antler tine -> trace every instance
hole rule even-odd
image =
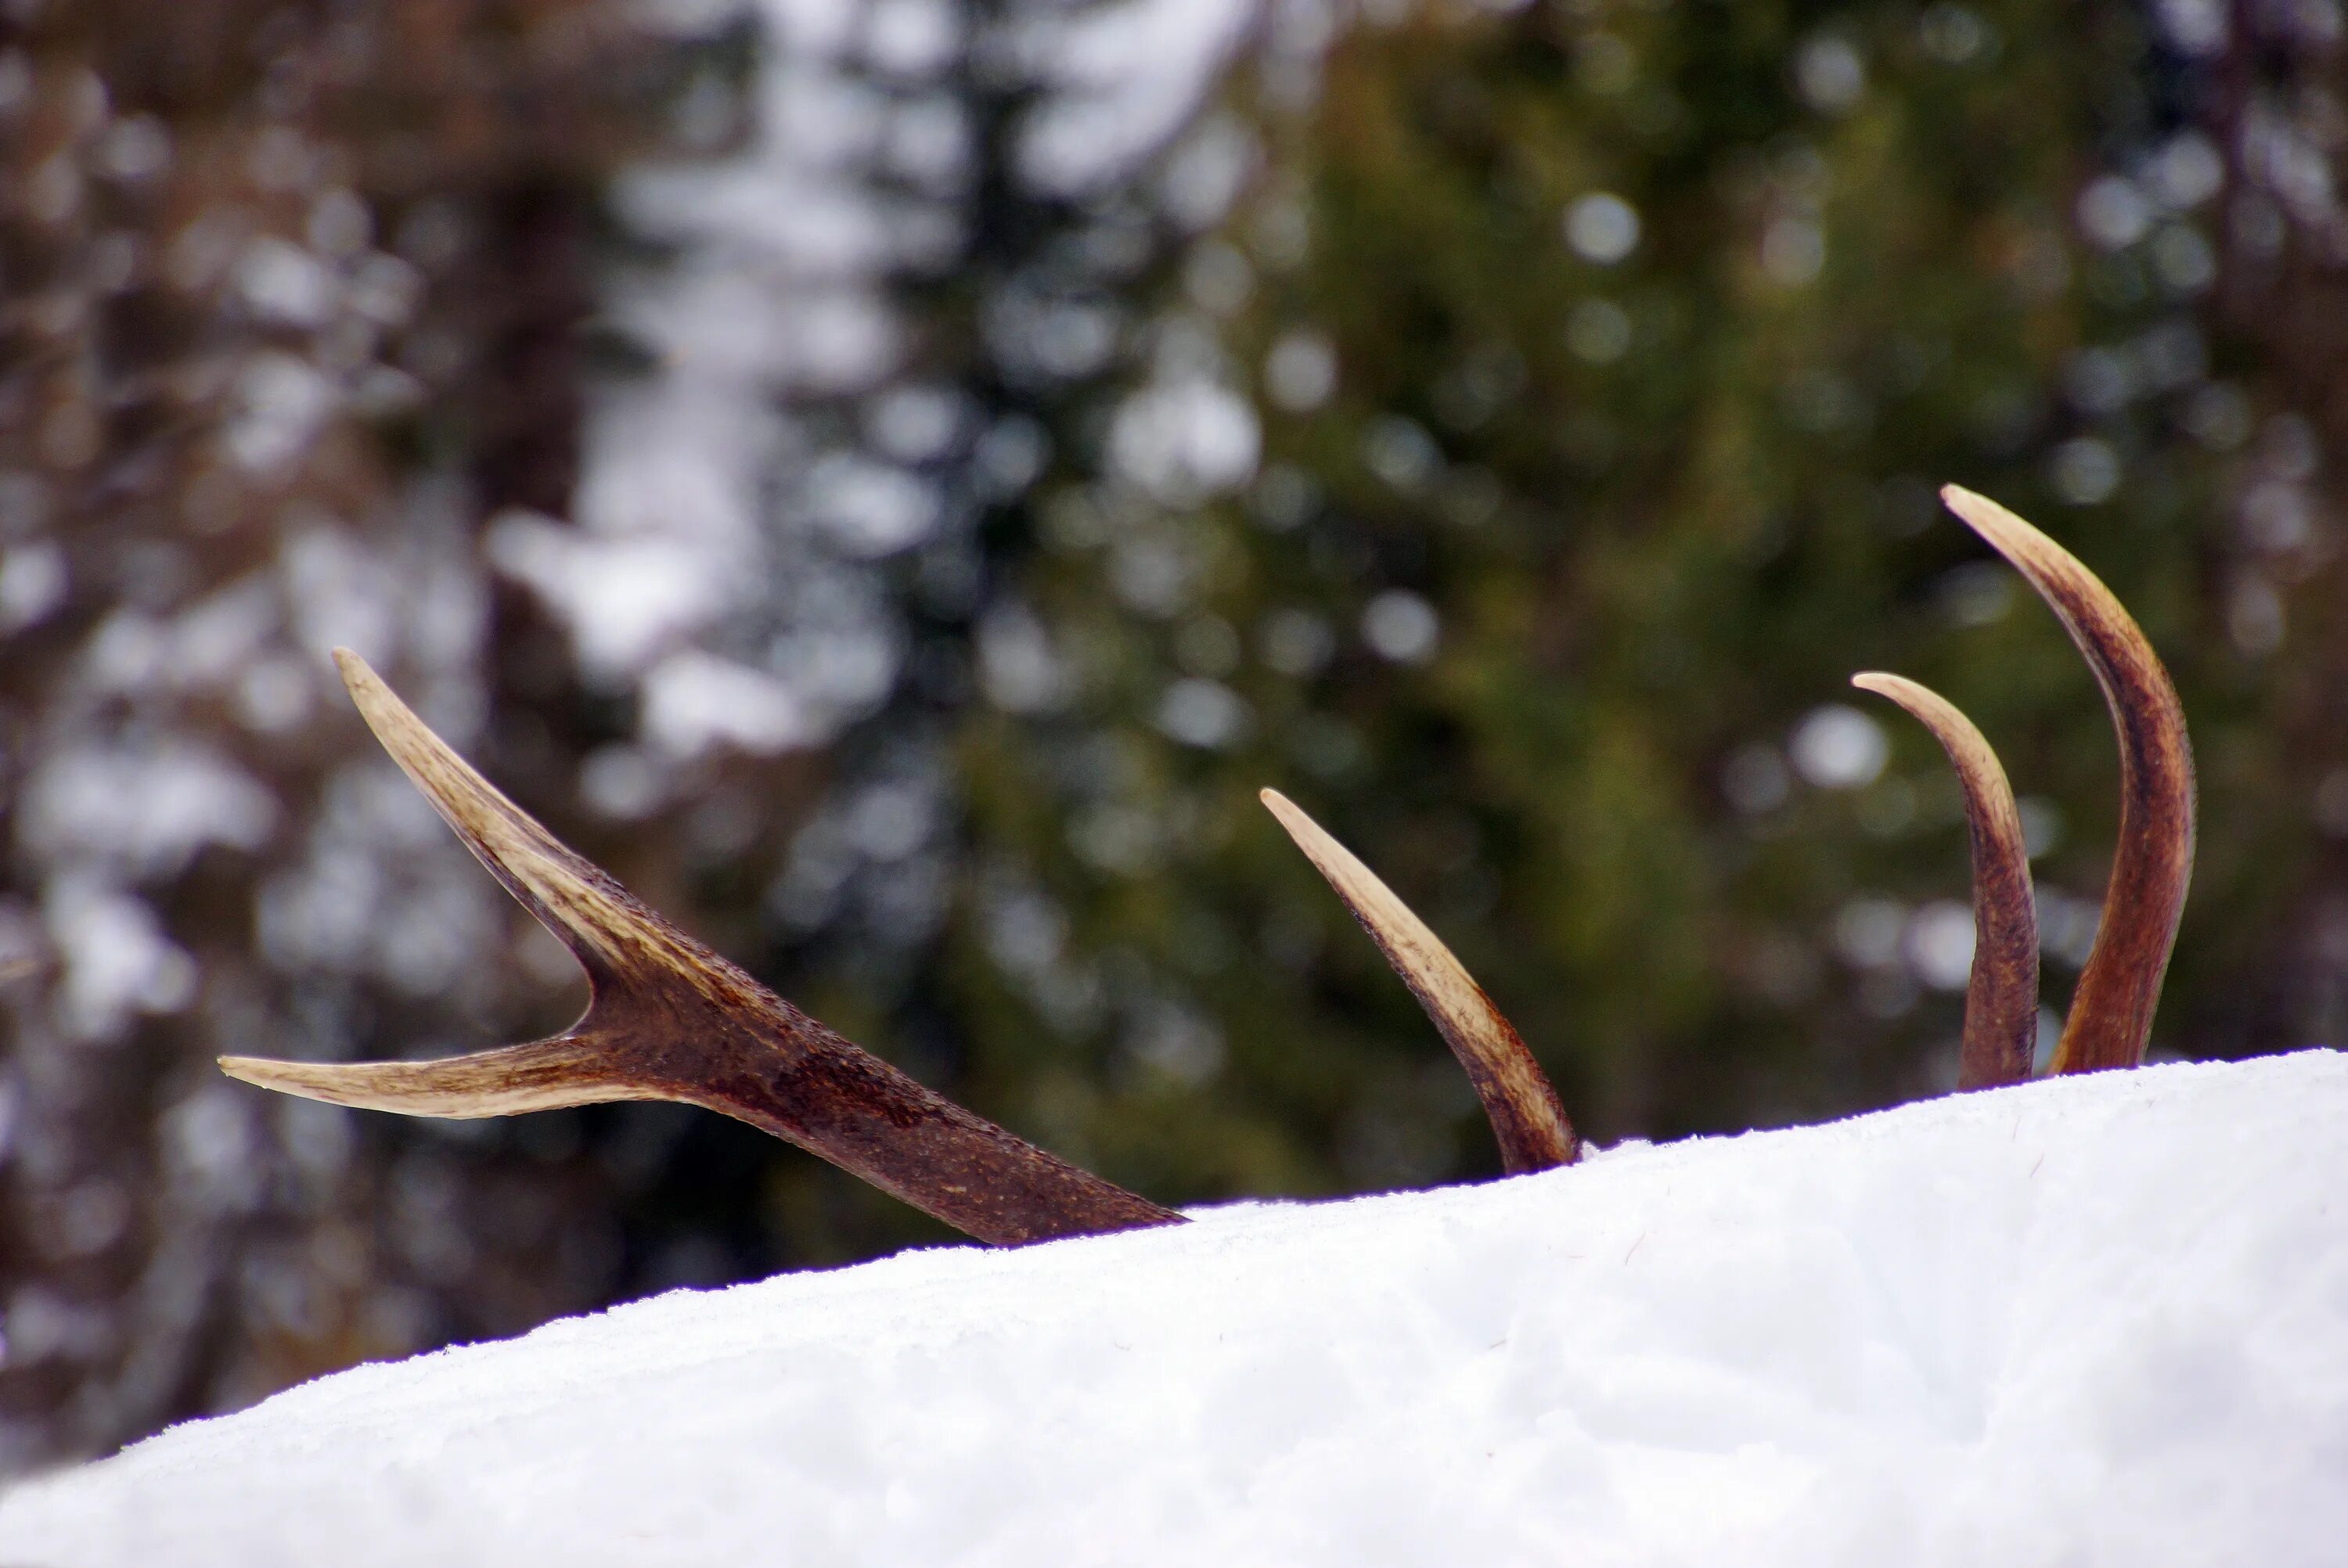
[[[227,1075],[276,1091],[354,1108],[453,1119],[478,1119],[607,1101],[651,1097],[605,1073],[606,1061],[587,1037],[574,1034],[438,1061],[320,1064],[258,1058],[221,1057],[218,1063]]]
[[[1892,700],[1921,723],[1941,744],[1961,780],[1969,833],[1976,940],[1968,984],[1959,1075],[1960,1090],[1995,1087],[2027,1079],[2034,1050],[2039,966],[2034,892],[2020,817],[2004,771],[1986,740],[1962,712],[1925,686],[1891,673],[1869,672],[1853,676],[1852,685]]]
[[[223,1071],[266,1088],[336,1103],[421,1115],[478,1117],[612,1100],[673,1099],[716,1110],[788,1140],[982,1240],[1000,1245],[1177,1222],[1182,1217],[1059,1160],[955,1105],[815,1021],[644,907],[605,873],[560,843],[448,749],[354,653],[337,650],[336,661],[362,713],[396,760],[499,881],[576,955],[592,982],[589,1009],[573,1030],[552,1039],[429,1063],[313,1064],[223,1057]]]
[[[1469,1075],[1499,1144],[1504,1168],[1512,1174],[1572,1163],[1580,1153],[1579,1141],[1552,1087],[1522,1039],[1450,951],[1373,873],[1277,790],[1263,789],[1260,797],[1343,900],[1421,1005]]]
[[[2180,702],[2148,640],[2109,589],[2071,554],[2005,507],[1957,486],[1942,489],[1944,503],[2021,571],[2054,611],[2095,672],[2112,714],[2120,749],[2122,802],[2117,844],[2096,938],[2080,979],[2052,1068],[2058,1073],[2135,1066],[2142,1060],[2189,881],[2195,835],[2195,784],[2191,753]]]

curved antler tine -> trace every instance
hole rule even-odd
[[[1579,1156],[1579,1141],[1550,1083],[1519,1034],[1447,948],[1373,873],[1300,809],[1275,790],[1263,789],[1259,796],[1339,895],[1424,1009],[1467,1071],[1481,1101],[1500,1147],[1505,1170],[1516,1173],[1570,1163]]]
[[[559,842],[454,753],[354,654],[338,650],[336,659],[361,712],[401,766],[499,880],[581,958],[593,987],[588,1014],[564,1036],[440,1061],[313,1065],[251,1058],[221,1058],[223,1071],[265,1088],[347,1105],[422,1115],[479,1117],[618,1099],[684,1101],[729,1114],[808,1150],[979,1239],[1000,1245],[1177,1222],[1183,1217],[1066,1163],[944,1099],[805,1015],[646,907],[602,870]]]
[[[1852,677],[1852,685],[1892,700],[1922,723],[1943,746],[1961,781],[1969,832],[1976,940],[1968,985],[1959,1076],[1960,1090],[2002,1086],[2027,1079],[2034,1050],[2039,958],[2034,894],[2023,830],[2013,796],[2003,767],[1983,736],[1962,712],[1926,687],[1897,675],[1869,671]]]
[[[2095,671],[2113,717],[2120,749],[2122,803],[2116,847],[2096,939],[2082,972],[2052,1070],[2071,1072],[2137,1065],[2142,1060],[2189,881],[2195,835],[2195,780],[2181,702],[2147,639],[2108,589],[2070,553],[2003,506],[1951,485],[1941,492],[1948,507],[2011,562],[2051,606]]]
[[[645,1092],[610,1077],[606,1055],[577,1034],[437,1061],[355,1063],[311,1063],[243,1057],[221,1057],[218,1064],[228,1076],[284,1093],[348,1107],[453,1119],[476,1119],[617,1100],[646,1098]]]
[[[338,647],[333,655],[355,705],[382,744],[443,818],[502,886],[571,950],[597,981],[616,970],[672,968],[676,959],[670,927],[641,905],[603,871],[563,845],[481,776],[418,718],[356,653]]]

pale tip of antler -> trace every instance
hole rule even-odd
[[[1941,743],[1960,779],[1969,831],[1976,939],[1970,976],[1959,1068],[1960,1089],[1995,1087],[2027,1078],[2035,1046],[2038,962],[2034,899],[2024,833],[2010,784],[1992,747],[1963,712],[1928,688],[1894,673],[1867,672],[1853,676],[1852,685],[1890,700],[1910,713]]]
[[[355,651],[337,646],[332,655],[355,707],[379,742],[440,813],[470,844],[489,834],[493,846],[505,838],[547,837],[547,847],[560,849],[526,815],[441,740]],[[516,833],[518,825],[536,830],[535,835]]]
[[[516,850],[542,852],[561,847],[438,737],[392,690],[362,657],[348,648],[336,647],[332,655],[355,707],[379,742],[444,818],[495,871],[504,855]]]
[[[369,727],[405,768],[413,754],[432,749],[424,738],[437,740],[361,655],[346,646],[335,646],[330,654],[350,696]]]
[[[558,1038],[436,1061],[353,1063],[318,1063],[232,1056],[218,1058],[219,1069],[231,1077],[275,1091],[347,1107],[454,1119],[474,1119],[646,1096],[644,1091],[602,1075],[594,1052],[574,1038]]]
[[[1948,508],[2026,573],[2034,574],[2036,567],[2060,558],[2083,573],[2086,569],[2038,528],[1999,502],[1952,482],[1941,487],[1939,495]]]
[[[1367,867],[1277,790],[1265,788],[1259,796],[1346,905],[1419,1002],[1470,1076],[1500,1145],[1504,1166],[1512,1173],[1570,1163],[1579,1154],[1579,1142],[1550,1082],[1523,1040],[1444,943]]]
[[[442,817],[507,889],[595,973],[630,966],[674,968],[694,961],[657,919],[634,903],[609,876],[562,844],[469,764],[415,713],[356,652],[337,647],[333,655],[358,712],[385,748]]]
[[[2113,718],[2120,751],[2122,803],[2117,841],[2098,934],[2082,974],[2053,1063],[2057,1073],[2133,1066],[2142,1061],[2189,882],[2195,835],[2195,773],[2180,701],[2149,641],[2110,589],[2067,549],[2000,504],[1952,484],[1941,492],[1949,507],[2011,562],[2049,604],[2094,671]]]

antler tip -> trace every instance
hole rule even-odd
[[[1311,816],[1278,790],[1267,787],[1259,791],[1259,798],[1305,855],[1343,893],[1366,873]]]
[[[368,696],[377,692],[387,690],[382,679],[364,657],[350,648],[338,645],[331,650],[331,657],[346,688],[364,709]]]
[[[1275,788],[1266,787],[1259,791],[1259,801],[1294,835],[1308,831],[1312,825],[1310,819],[1282,794]]]
[[[218,1068],[227,1076],[262,1088],[309,1099],[335,1102],[335,1064],[308,1063],[274,1059],[224,1055],[216,1058]]]
[[[382,736],[386,721],[395,715],[400,705],[395,693],[365,658],[347,647],[336,646],[331,655],[349,695],[371,727]]]
[[[1963,715],[1937,692],[1909,678],[1885,671],[1864,671],[1851,677],[1852,686],[1887,699],[1922,722],[1945,746],[1955,743],[1962,752],[1987,762],[1987,771],[2003,779],[1993,751]],[[1958,757],[1961,768],[1966,764]]]
[[[2027,576],[2036,577],[2052,552],[2064,553],[2040,529],[2001,503],[1955,484],[1943,485],[1940,493],[1945,506],[1977,534],[2008,558]]]
[[[1943,485],[1939,491],[1940,498],[1951,510],[1971,521],[1972,515],[1983,513],[2013,515],[2008,508],[1982,495],[1960,485],[1949,483]]]

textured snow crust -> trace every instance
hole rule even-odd
[[[2340,1563],[2348,1540],[2348,1056],[2314,1051],[2236,1065],[2178,1065],[1921,1103],[1832,1125],[1606,1152],[1577,1168],[1489,1184],[1321,1204],[1247,1204],[1200,1213],[1194,1225],[1004,1252],[950,1247],[708,1293],[679,1292],[525,1336],[338,1374],[0,1497],[0,1563],[79,1564],[1402,1564],[1751,1565]]]

